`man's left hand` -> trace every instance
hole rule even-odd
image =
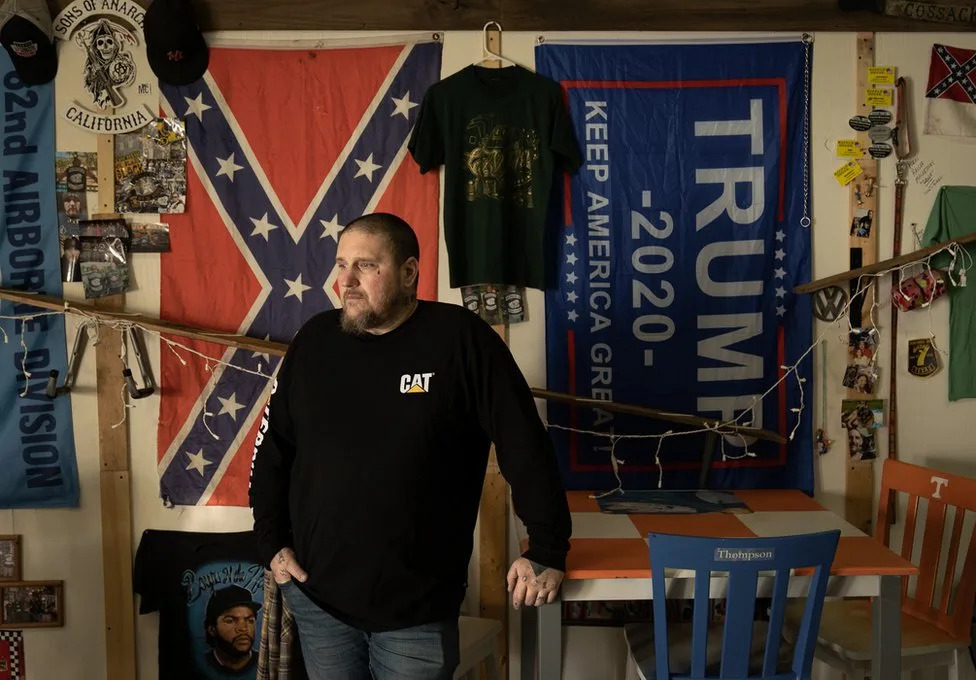
[[[518,558],[513,563],[507,575],[508,592],[512,594],[513,607],[517,609],[524,603],[528,606],[540,606],[554,601],[565,573],[559,570],[541,565],[525,558]]]

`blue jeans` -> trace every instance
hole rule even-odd
[[[295,617],[306,667],[310,680],[451,680],[459,662],[458,622],[456,618],[388,632],[367,633],[341,622],[324,611],[308,598],[299,588],[290,581],[279,585],[286,604]]]

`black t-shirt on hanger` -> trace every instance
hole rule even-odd
[[[581,164],[580,150],[557,82],[519,66],[492,69],[471,65],[431,86],[427,91],[408,147],[423,173],[443,164],[445,173],[444,224],[452,287],[476,284],[515,285],[542,289],[546,288],[546,221],[554,178],[559,171],[575,172]]]

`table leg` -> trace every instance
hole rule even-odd
[[[562,601],[558,599],[552,603],[538,608],[538,665],[539,671],[538,680],[561,680],[562,644]]]
[[[709,431],[706,435],[705,441],[702,453],[701,462],[699,473],[699,489],[707,489],[707,481],[714,454],[717,448],[719,435],[713,431]]]
[[[900,680],[901,670],[901,621],[900,617],[902,590],[902,582],[900,576],[880,576],[880,594],[873,600],[873,618],[874,624],[871,675],[872,680]]]

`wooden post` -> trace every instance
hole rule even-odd
[[[100,485],[107,670],[106,680],[133,680],[136,676],[134,596],[132,589],[132,526],[128,428],[127,423],[114,427],[126,415],[120,354],[122,343],[121,333],[110,330],[101,333],[96,349],[96,375],[99,436]],[[97,135],[98,168],[98,212],[103,216],[114,213],[114,137],[110,135]],[[124,294],[96,299],[95,304],[100,309],[115,311],[124,310]]]
[[[491,446],[480,507],[479,553],[480,557],[480,612],[483,617],[494,619],[502,622],[499,646],[501,679],[506,680],[508,676],[508,618],[509,606],[506,579],[508,568],[508,488],[498,466],[494,445]],[[501,54],[501,32],[490,28],[487,38],[489,48],[496,54]],[[508,324],[493,326],[507,345],[509,341]],[[501,60],[490,59],[483,63],[490,68],[501,68]]]
[[[851,268],[872,264],[877,261],[877,245],[880,226],[877,208],[877,161],[867,155],[859,161],[864,173],[852,181],[849,187],[849,225],[853,222],[856,209],[872,210],[873,222],[869,235],[861,239],[852,232],[849,239],[852,257],[859,250],[860,262],[852,259]],[[874,490],[874,460],[865,460],[854,462],[847,460],[845,511],[846,520],[870,536],[872,525],[872,502]],[[858,33],[856,39],[857,70],[856,91],[856,109],[858,114],[867,116],[873,108],[865,103],[865,91],[868,86],[868,68],[874,65],[874,33]],[[869,288],[864,294],[860,323],[852,319],[853,324],[862,328],[872,328],[871,312],[877,288],[869,282]],[[857,138],[862,149],[867,149],[871,144],[867,132],[857,132]],[[848,399],[863,399],[867,395],[848,388],[847,395]],[[860,202],[857,196],[857,186],[860,186]],[[849,444],[845,442],[844,450],[849,452]]]
[[[503,622],[499,641],[500,671],[502,680],[508,678],[508,620],[509,604],[506,581],[509,566],[508,555],[508,485],[500,471],[494,445],[490,449],[480,508],[480,525],[479,542],[480,564],[480,608],[481,616]],[[493,327],[508,345],[508,324]]]

